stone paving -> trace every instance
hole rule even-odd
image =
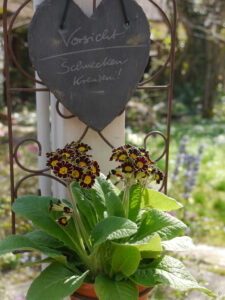
[[[193,249],[185,252],[181,252],[183,257],[190,257],[191,259],[190,265],[189,269],[195,278],[197,278],[201,282],[203,282],[203,285],[213,291],[218,297],[218,299],[225,299],[225,248],[202,245],[198,245]],[[192,291],[184,300],[204,300],[209,298],[199,291]]]

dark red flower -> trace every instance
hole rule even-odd
[[[73,169],[71,174],[71,178],[72,178],[76,181],[78,182],[81,178],[83,174],[83,172],[82,168],[75,166],[73,166]]]
[[[88,145],[83,143],[79,143],[76,147],[76,150],[81,153],[84,153],[88,151],[89,150],[91,150],[91,147]]]
[[[164,176],[163,172],[161,170],[157,169],[157,171],[155,173],[155,179],[157,184],[158,184],[163,180]]]
[[[109,180],[109,179],[115,182],[117,182],[123,178],[122,174],[121,176],[122,170],[120,169],[112,169],[107,176],[107,178],[105,179]]]
[[[53,211],[65,212],[63,213],[67,214],[72,214],[72,211],[70,207],[69,207],[64,203],[60,200],[58,200],[57,204],[54,204],[52,200],[50,200],[49,214],[50,213]]]
[[[57,222],[60,223],[58,224],[64,227],[68,225],[68,220],[69,222],[70,217],[66,216],[63,216],[58,219],[57,218]]]
[[[60,161],[54,166],[53,171],[55,175],[61,178],[67,178],[71,175],[73,168],[72,164],[66,161]]]
[[[47,152],[46,155],[47,158],[53,157],[54,156],[58,154],[55,152]]]
[[[146,171],[148,168],[148,164],[146,159],[142,156],[140,157],[139,157],[135,160],[135,164],[136,168],[140,171]]]
[[[80,184],[80,185],[85,188],[89,189],[90,188],[94,185],[95,181],[95,177],[93,173],[91,172],[87,172],[85,175],[84,173],[81,179]]]
[[[69,159],[73,158],[76,154],[76,151],[74,149],[70,149],[65,147],[66,148],[60,149],[58,149],[58,153],[64,158]]]
[[[122,172],[125,173],[130,173],[134,172],[134,167],[132,163],[128,162],[125,163],[121,165],[122,169]]]
[[[72,211],[70,207],[66,206],[64,206],[63,209],[64,213],[69,215],[72,214]]]
[[[145,157],[146,158],[148,163],[150,164],[154,162],[150,159],[150,155],[149,151],[144,148],[140,148],[139,150],[141,151],[141,155]]]
[[[78,146],[79,143],[75,141],[74,141],[70,143],[65,146],[65,148],[69,148],[74,149]]]
[[[135,160],[141,155],[141,152],[137,149],[132,147],[131,149],[130,147],[129,153],[129,157]]]
[[[117,160],[118,153],[114,152],[113,153],[110,158],[110,161]]]
[[[128,155],[126,151],[120,151],[117,156],[117,159],[116,160],[121,162],[125,161],[128,157]]]
[[[119,146],[121,147],[115,148],[112,150],[113,153],[123,151],[124,150],[123,146]]]
[[[86,156],[81,156],[81,157],[76,159],[76,164],[81,167],[87,167],[91,164],[91,160]]]
[[[53,156],[52,156],[47,160],[46,165],[47,166],[51,168],[52,170],[56,165],[62,158],[58,155],[57,154]]]
[[[100,168],[98,163],[96,162],[98,161],[92,161],[92,163],[89,168],[93,174],[97,177],[100,176]]]
[[[126,144],[125,146],[124,144],[124,149],[128,149],[132,148],[132,146],[128,144]]]

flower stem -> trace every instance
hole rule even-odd
[[[78,211],[75,198],[72,191],[71,186],[72,185],[68,184],[68,188],[70,196],[72,202],[73,210],[74,212],[73,217],[77,231],[79,230],[79,238],[81,238],[83,244],[83,241],[82,236],[83,234],[84,241],[85,239],[86,247],[87,245],[89,251],[91,252],[91,247],[88,235],[80,217],[79,211]],[[81,236],[81,231],[82,233],[82,234]]]
[[[82,248],[81,250],[81,248],[74,239],[68,232],[63,229],[65,233],[72,241],[76,249],[76,251],[80,257],[86,265],[89,265],[89,261],[88,256],[85,250],[84,252]]]
[[[123,204],[125,212],[125,215],[127,219],[129,215],[129,202],[130,190],[130,186],[128,182],[126,182],[124,194],[123,200]]]

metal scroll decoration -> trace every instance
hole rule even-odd
[[[149,58],[150,42],[150,34],[149,23],[141,7],[133,0],[103,0],[90,17],[86,16],[77,4],[71,0],[67,0],[66,4],[69,8],[65,18],[63,14],[66,0],[46,0],[39,5],[31,22],[28,35],[28,46],[31,60],[34,67],[45,84],[56,97],[69,111],[94,130],[101,131],[119,114],[129,100],[143,74]],[[127,12],[125,19],[122,7]]]
[[[10,178],[11,186],[11,202],[13,203],[19,189],[22,183],[32,177],[39,176],[49,177],[55,180],[60,181],[48,173],[47,169],[39,170],[31,170],[20,164],[17,154],[19,148],[27,139],[20,142],[14,148],[13,141],[11,96],[12,93],[23,92],[43,92],[48,91],[43,82],[33,77],[24,70],[23,69],[17,60],[12,45],[12,29],[17,18],[20,13],[32,0],[25,0],[15,12],[11,18],[8,18],[7,13],[7,5],[9,0],[3,0],[3,16],[5,67],[6,90],[7,110],[8,123],[9,143]],[[146,0],[158,9],[169,30],[171,38],[171,45],[169,54],[164,65],[149,79],[138,84],[137,88],[149,91],[156,90],[164,90],[168,91],[168,101],[167,128],[166,133],[158,132],[151,132],[145,137],[144,146],[147,147],[147,139],[157,135],[163,138],[165,145],[163,152],[156,160],[157,161],[165,157],[165,179],[160,189],[167,193],[168,160],[169,156],[170,129],[172,105],[173,89],[174,58],[176,34],[176,17],[177,13],[176,8],[176,0],[171,0],[173,12],[172,13],[173,19],[170,21],[167,15],[157,3],[157,0]],[[32,88],[16,87],[12,88],[10,83],[9,62],[11,58],[15,66],[21,73],[32,81],[41,84],[37,87]],[[167,82],[163,85],[157,86],[151,85],[151,82],[157,78],[157,77],[169,67],[169,77]],[[14,173],[14,162],[22,169],[29,173],[17,182],[15,182]],[[61,113],[59,109],[58,103],[56,107],[56,112],[63,118],[74,118],[73,114],[66,116]],[[15,214],[12,212],[12,232],[16,233],[16,227]],[[124,15],[123,9],[124,22],[125,26],[129,21],[129,8]],[[100,130],[98,132],[101,138],[107,143],[109,147],[113,148],[113,145],[105,138]],[[86,135],[89,129],[88,125],[79,139],[79,141],[82,141]],[[41,145],[36,139],[28,140],[37,143],[39,150],[39,155],[41,155]],[[67,12],[62,28],[66,28],[68,14]],[[96,9],[96,0],[93,0],[93,9]],[[126,8],[126,4],[128,0],[123,0]],[[102,0],[104,1],[113,2],[112,0]],[[63,0],[64,3],[71,0]],[[133,2],[133,0],[129,0],[129,2]],[[122,111],[123,107],[118,113]]]

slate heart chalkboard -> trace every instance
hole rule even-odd
[[[33,65],[41,79],[56,97],[68,110],[93,129],[100,131],[107,125],[122,111],[132,94],[142,76],[149,58],[150,42],[150,32],[149,23],[141,7],[133,0],[123,0],[129,24],[125,24],[124,14],[122,9],[120,0],[103,0],[97,8],[91,17],[87,17],[80,8],[71,0],[63,29],[59,29],[65,6],[65,0],[45,0],[37,9],[29,27],[28,38],[29,53]]]

